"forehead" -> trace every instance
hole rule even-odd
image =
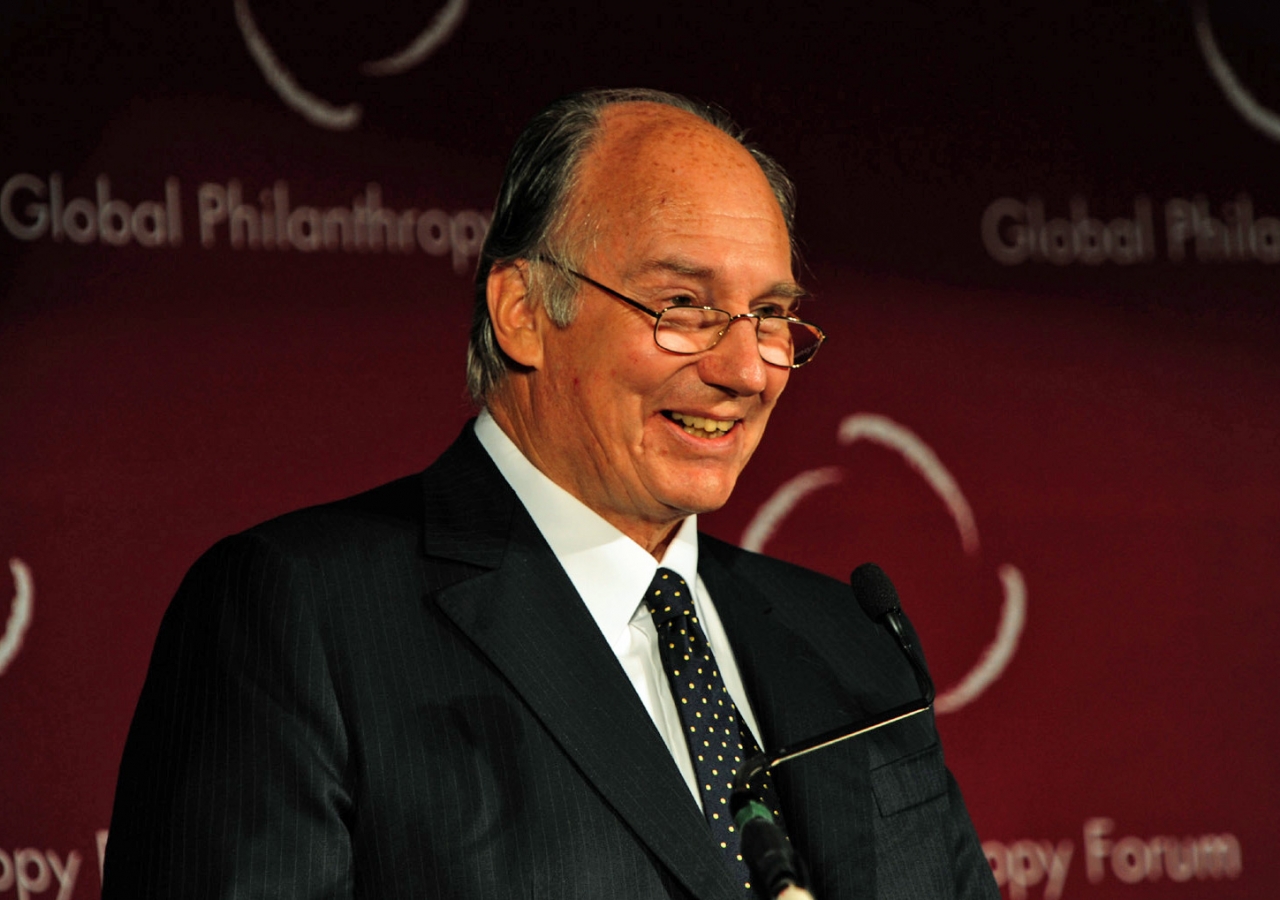
[[[638,102],[617,104],[602,110],[600,131],[587,160],[600,170],[624,170],[634,176],[660,177],[669,174],[677,174],[686,164],[702,164],[738,171],[758,169],[750,155],[738,142],[716,127],[687,111],[657,103]]]
[[[790,245],[782,212],[765,175],[750,153],[730,136],[696,116],[675,108],[653,103],[630,103],[611,106],[603,112],[600,132],[581,163],[569,214],[570,227],[586,227],[596,239],[613,238],[632,242],[661,231],[680,230],[692,221],[721,220],[729,227],[736,221]]]

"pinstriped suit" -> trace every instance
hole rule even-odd
[[[682,778],[620,666],[553,555],[468,428],[427,472],[341,502],[288,515],[221,542],[192,567],[164,620],[122,762],[106,862],[104,900],[222,897],[605,898],[739,898]],[[813,868],[818,899],[996,897],[998,893],[954,783],[945,769],[931,720],[920,717],[783,766],[776,775],[790,832]],[[817,574],[703,538],[699,566],[732,642],[767,745],[778,747],[912,698],[914,678],[890,640],[860,613],[846,586]]]

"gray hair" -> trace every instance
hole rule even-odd
[[[580,266],[581,235],[570,236],[567,246],[552,248],[552,242],[561,238],[583,157],[599,135],[603,109],[614,104],[641,102],[657,103],[683,110],[711,124],[741,144],[759,164],[781,208],[789,237],[794,232],[795,188],[779,163],[745,140],[745,132],[723,110],[675,94],[649,89],[600,89],[573,94],[556,101],[536,115],[516,140],[506,167],[476,271],[474,312],[467,355],[467,385],[474,403],[483,407],[486,395],[506,378],[511,362],[498,345],[488,310],[487,281],[493,266],[541,256],[557,257],[574,267]],[[543,303],[550,319],[560,327],[568,326],[578,312],[576,280],[557,266],[533,266],[527,276],[530,295]]]

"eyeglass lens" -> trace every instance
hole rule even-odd
[[[677,307],[671,307],[663,311],[656,325],[655,338],[660,347],[674,352],[695,353],[708,349],[717,343],[732,317],[723,310]],[[780,317],[767,317],[756,320],[759,351],[762,358],[772,364],[789,367],[805,363],[817,350],[821,340],[809,326]]]

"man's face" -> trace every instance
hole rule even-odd
[[[688,356],[659,349],[653,338],[654,319],[583,282],[578,316],[569,327],[545,329],[544,364],[530,379],[532,459],[549,476],[651,551],[654,543],[640,536],[670,534],[670,524],[689,514],[722,507],[763,434],[769,416],[788,379],[789,370],[764,363],[758,353],[753,320],[737,320],[715,348]],[[658,311],[675,303],[714,306],[734,314],[788,308],[797,289],[792,277],[789,236],[778,204],[759,166],[734,140],[692,116],[661,106],[626,104],[607,110],[603,135],[582,163],[581,180],[570,205],[570,235],[575,223],[588,222],[582,273]]]

